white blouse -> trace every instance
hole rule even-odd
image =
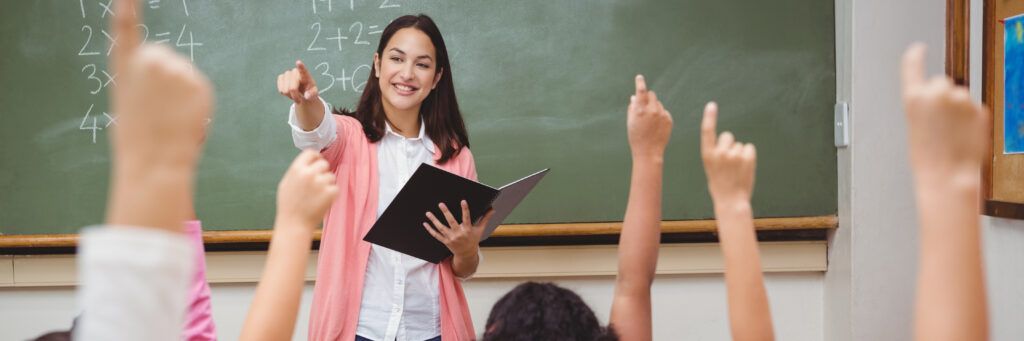
[[[366,270],[357,331],[357,335],[374,340],[422,341],[440,336],[439,278],[438,265],[373,244],[371,248]],[[435,164],[433,157],[436,146],[425,133],[425,128],[421,121],[419,135],[414,138],[408,138],[396,133],[389,124],[377,147],[379,183],[377,218],[381,215],[420,164]],[[294,104],[291,109],[289,117],[294,144],[297,148],[323,150],[336,139],[338,126],[328,109],[329,105],[324,101],[325,113],[321,124],[312,131],[307,132],[298,127]]]

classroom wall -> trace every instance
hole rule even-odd
[[[1024,334],[1024,324],[1019,323],[1024,319],[1024,284],[1024,268],[1020,264],[1020,260],[1024,259],[1024,221],[987,217],[983,217],[982,222],[988,293],[992,340],[1020,340]],[[981,101],[982,71],[982,44],[983,0],[971,0],[970,65],[970,81],[972,95],[976,100]]]
[[[838,194],[838,209],[839,227],[830,233],[828,243],[828,265],[824,281],[824,313],[825,335],[828,340],[849,341],[852,334],[850,285],[852,285],[851,242],[852,236],[851,219],[851,146],[837,148]],[[836,62],[836,101],[850,104],[852,51],[852,28],[853,1],[835,0]],[[849,136],[852,131],[851,122],[847,122]],[[850,114],[854,113],[851,107]]]
[[[906,161],[905,126],[898,90],[898,60],[907,44],[918,39],[929,44],[928,72],[941,73],[943,62],[945,2],[940,0],[864,1],[836,0],[837,22],[837,98],[851,105],[851,146],[839,150],[839,204],[840,227],[830,236],[828,272],[768,274],[766,279],[778,335],[781,340],[910,340],[913,292],[917,260],[917,229],[909,169]],[[660,340],[681,339],[727,339],[724,288],[720,275],[667,275],[655,280],[655,338]],[[1015,340],[1024,334],[1024,291],[1024,268],[1019,265],[1024,256],[1024,221],[982,217],[993,340]],[[0,332],[4,339],[23,339],[54,328],[66,327],[75,312],[72,288],[7,288],[0,290]],[[235,339],[255,286],[249,283],[213,286],[216,319],[224,340]],[[479,329],[490,305],[519,280],[491,279],[470,282],[466,291]],[[560,283],[579,291],[605,321],[614,279],[609,277],[561,278]],[[980,26],[975,23],[972,30],[972,85],[980,85]],[[305,326],[311,293],[307,288],[299,324]],[[981,0],[973,0],[972,21],[981,20]],[[296,339],[304,339],[304,328],[299,328]]]
[[[724,284],[721,274],[703,275],[659,275],[653,287],[653,303],[655,340],[727,340],[729,336]],[[766,285],[772,305],[772,314],[776,324],[776,331],[779,340],[821,340],[823,331],[822,314],[822,286],[823,274],[819,272],[771,273],[766,276]],[[22,340],[50,330],[67,327],[76,313],[72,287],[53,288],[0,288],[0,338],[7,340]],[[212,286],[214,317],[221,340],[237,340],[255,285],[251,284],[216,284]],[[467,282],[466,291],[478,333],[482,330],[491,306],[502,295],[521,281],[517,279],[477,279]],[[589,303],[602,321],[607,321],[615,278],[608,276],[553,278],[549,279],[576,291]],[[312,294],[312,285],[307,285],[294,340],[305,340],[309,306]]]
[[[1024,303],[1024,269],[1020,262],[1024,257],[1024,221],[985,217],[983,223],[984,241],[985,245],[986,271],[990,318],[990,327],[992,340],[1020,340],[1024,335]]]
[[[825,334],[827,340],[906,340],[912,337],[913,295],[916,278],[918,245],[916,215],[906,154],[905,120],[901,108],[898,85],[899,56],[911,41],[923,41],[929,45],[928,70],[932,74],[942,73],[944,63],[945,1],[932,0],[876,1],[837,1],[837,98],[851,105],[851,146],[839,150],[839,207],[840,227],[829,239],[829,267],[824,280],[825,306],[824,310]],[[1019,263],[1024,257],[1024,221],[982,217],[992,340],[1019,340],[1024,333],[1024,294],[1020,290],[1024,285],[1024,269]],[[972,0],[971,5],[971,75],[972,93],[979,101],[981,84],[982,0]]]
[[[825,277],[825,302],[826,340],[911,340],[912,303],[918,251],[916,217],[906,147],[905,124],[899,90],[899,59],[904,50],[912,41],[923,41],[930,46],[927,62],[930,73],[942,72],[943,61],[945,1],[931,0],[886,1],[882,0],[837,1],[837,98],[850,104],[850,145],[838,152],[840,195],[840,227],[830,236],[829,267]]]

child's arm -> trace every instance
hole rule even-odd
[[[316,152],[306,149],[295,159],[279,184],[277,206],[277,215],[267,261],[241,334],[241,340],[287,340],[292,338],[295,323],[303,288],[306,267],[314,230],[336,196],[338,189],[334,183],[334,175],[328,171],[328,163]]]
[[[632,170],[629,197],[619,243],[619,255],[618,274],[609,323],[623,340],[650,340],[652,336],[650,287],[654,279],[660,240],[662,178],[664,154],[672,129],[672,117],[657,98],[655,93],[647,89],[643,75],[636,77],[636,93],[631,98],[627,113],[627,128],[632,157]]]
[[[986,298],[981,257],[978,198],[980,193],[980,170],[986,146],[986,128],[990,119],[987,110],[979,104],[972,102],[967,89],[953,85],[947,77],[937,76],[925,81],[924,72],[924,45],[916,44],[906,51],[903,61],[903,94],[909,133],[909,148],[915,185],[920,228],[921,248],[915,314],[915,338],[919,340],[987,340],[988,334]]]
[[[732,134],[727,131],[716,138],[717,105],[709,102],[705,108],[701,129],[701,150],[710,193],[712,197],[720,242],[725,262],[725,271],[731,331],[734,340],[774,340],[773,330],[768,301],[764,287],[756,236],[754,229],[750,200],[753,190],[756,161],[756,152],[753,145],[736,142]]]
[[[112,30],[117,31],[119,38],[113,49],[111,65],[120,80],[111,92],[112,113],[117,114],[118,126],[113,129],[111,137],[113,157],[111,190],[107,215],[107,224],[153,227],[181,233],[182,222],[188,219],[190,198],[193,194],[194,170],[201,153],[201,141],[204,134],[203,125],[210,116],[213,103],[212,88],[204,75],[193,67],[190,62],[163,45],[148,44],[140,47],[141,40],[137,27],[143,12],[140,8],[134,16],[133,0],[119,0],[117,9],[123,11],[112,19]]]
[[[111,66],[119,81],[111,91],[112,111],[118,120],[111,137],[112,175],[106,224],[112,228],[93,229],[83,233],[79,247],[79,263],[81,283],[78,294],[83,314],[74,336],[78,340],[180,340],[191,264],[188,240],[181,234],[181,222],[187,219],[189,198],[192,194],[194,173],[200,154],[203,125],[212,112],[212,91],[208,81],[185,59],[163,46],[146,45],[141,47],[137,26],[140,21],[133,13],[133,0],[117,0],[111,30],[118,39],[113,51]]]

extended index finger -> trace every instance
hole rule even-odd
[[[717,108],[717,104],[714,102],[710,102],[705,105],[704,113],[701,125],[701,148],[703,150],[715,147],[716,143]]]
[[[300,72],[300,74],[303,80],[307,80],[312,78],[312,77],[308,70],[306,66],[301,60],[297,60],[296,63],[296,67]]]
[[[642,107],[646,105],[647,101],[647,87],[644,76],[638,74],[635,78],[635,95],[639,105]]]
[[[901,73],[903,91],[904,95],[914,88],[924,84],[925,80],[924,60],[925,56],[925,45],[922,43],[913,43],[906,51],[903,56],[902,62]]]
[[[124,68],[124,62],[135,50],[141,43],[140,34],[137,26],[142,20],[142,15],[141,11],[136,11],[135,4],[137,0],[116,0],[115,9],[115,13],[111,18],[111,26],[116,38],[116,44],[112,54],[114,72],[120,73]]]

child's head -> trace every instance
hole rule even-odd
[[[50,332],[34,339],[33,341],[72,341],[72,331],[57,331],[55,332]]]
[[[392,21],[383,31],[374,56],[374,62],[359,103],[355,112],[344,110],[335,113],[353,116],[361,122],[368,139],[375,142],[381,139],[385,130],[386,112],[418,112],[425,126],[425,132],[441,150],[441,156],[438,162],[443,163],[455,156],[462,147],[469,147],[468,137],[456,98],[448,55],[444,40],[438,28],[428,15],[404,15]]]
[[[516,287],[496,302],[488,318],[484,340],[614,340],[618,339],[612,328],[603,327],[587,304],[574,292],[551,283],[526,282]]]
[[[73,339],[72,337],[75,331],[77,324],[79,320],[80,316],[75,318],[72,322],[71,329],[64,331],[55,331],[44,334],[35,338],[31,341],[69,341]]]

